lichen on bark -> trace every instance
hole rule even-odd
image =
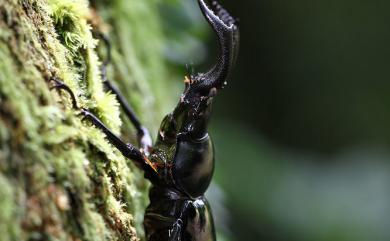
[[[116,133],[126,133],[133,142],[134,134],[128,122],[123,125],[115,96],[104,91],[99,69],[101,62],[97,53],[98,40],[93,38],[90,22],[99,15],[107,25],[113,48],[113,62],[108,71],[109,78],[115,80],[148,127],[155,131],[166,105],[173,100],[166,95],[169,85],[163,59],[160,54],[162,37],[155,1],[120,0],[106,1],[93,1],[93,12],[88,2],[78,0],[0,0],[0,226],[1,240],[138,240],[142,235],[142,217],[146,202],[147,184],[138,170],[105,140],[104,134],[87,122],[83,122],[72,107],[67,92],[50,91],[52,77],[61,78],[76,94],[79,105],[92,110]]]

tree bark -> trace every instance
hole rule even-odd
[[[137,240],[143,235],[142,227],[143,211],[147,202],[146,196],[148,185],[139,171],[105,140],[103,133],[79,118],[77,110],[73,110],[68,93],[49,90],[53,84],[50,79],[55,77],[63,80],[76,94],[79,105],[92,110],[116,133],[123,133],[127,140],[134,142],[134,131],[128,121],[121,121],[119,108],[115,96],[104,91],[101,78],[99,53],[104,57],[104,49],[92,35],[92,28],[97,28],[109,34],[113,47],[112,53],[113,61],[108,70],[108,77],[117,83],[145,124],[155,134],[165,108],[172,103],[172,98],[167,95],[170,85],[167,81],[167,73],[161,53],[162,36],[155,1],[131,0],[97,0],[90,3],[80,0],[0,0],[0,240]]]

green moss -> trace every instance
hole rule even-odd
[[[83,0],[49,0],[49,14],[53,19],[56,32],[59,36],[61,43],[65,45],[69,52],[68,56],[73,56],[69,61],[73,66],[73,69],[78,71],[78,77],[81,77],[82,86],[87,87],[88,93],[79,93],[82,94],[87,94],[88,100],[87,106],[96,110],[100,118],[112,129],[119,134],[119,128],[121,124],[118,105],[115,96],[108,93],[104,92],[101,78],[99,68],[101,64],[98,59],[95,49],[97,42],[92,36],[91,27],[86,21],[90,17],[88,5],[87,1]]]
[[[79,49],[84,48],[93,47],[95,44],[93,40],[90,35],[90,31],[85,22],[85,19],[88,15],[88,6],[85,1],[61,0],[50,0],[48,1],[50,8],[50,14],[53,19],[57,34],[61,37],[63,43],[70,51],[74,56],[78,55]]]
[[[81,106],[91,109],[113,130],[119,134],[121,126],[120,113],[115,96],[104,92],[99,70],[100,61],[96,52],[97,40],[93,39],[88,21],[91,16],[87,1],[55,0],[6,0],[0,7],[0,230],[3,240],[138,240],[137,232],[142,235],[141,226],[147,186],[140,172],[105,140],[104,134],[77,116],[77,111],[72,109],[69,96],[64,92],[50,91],[50,78],[55,77],[62,79],[75,93]],[[141,111],[141,118],[147,121],[148,126],[155,130],[162,114],[154,96],[161,98],[164,92],[163,82],[166,76],[163,60],[159,56],[159,41],[161,37],[153,1],[132,1],[127,4],[123,1],[113,1],[106,4],[102,14],[107,17],[110,11],[113,17],[106,20],[115,27],[126,31],[112,31],[114,63],[108,77],[120,81],[125,93],[131,92],[131,101],[136,110],[149,109],[151,114]],[[150,16],[145,22],[137,20],[142,12]],[[162,98],[160,104],[171,102],[169,98]],[[148,38],[153,40],[145,44]]]
[[[20,227],[15,224],[13,220],[17,211],[15,205],[14,195],[12,186],[7,180],[7,179],[0,174],[0,206],[2,211],[0,213],[0,220],[3,220],[0,223],[0,232],[5,240],[10,240],[15,238],[19,236],[20,231]]]

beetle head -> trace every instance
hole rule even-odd
[[[219,55],[216,62],[207,72],[194,74],[186,77],[185,81],[186,87],[180,101],[173,112],[167,116],[161,124],[157,145],[165,145],[170,146],[175,144],[179,138],[190,138],[197,140],[204,138],[207,134],[207,129],[212,107],[212,100],[216,93],[225,86],[233,65],[237,56],[239,43],[239,32],[237,24],[235,20],[217,1],[213,1],[211,5],[207,5],[204,0],[198,0],[199,5],[202,12],[206,19],[213,29],[217,36],[219,45]]]

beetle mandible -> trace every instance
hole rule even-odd
[[[175,109],[163,119],[154,145],[147,129],[143,127],[135,114],[118,89],[106,78],[105,68],[109,61],[110,55],[108,50],[108,60],[103,63],[102,68],[103,81],[107,89],[116,94],[118,101],[136,129],[139,148],[124,142],[104,125],[95,115],[88,110],[77,106],[76,98],[70,88],[55,78],[55,88],[62,89],[70,93],[73,103],[73,107],[79,110],[84,118],[89,120],[98,128],[104,132],[108,141],[113,145],[126,157],[130,159],[145,172],[145,177],[151,181],[152,187],[149,194],[150,204],[145,211],[144,224],[147,241],[216,241],[212,214],[204,194],[211,181],[214,169],[214,155],[213,144],[207,132],[211,111],[213,98],[225,85],[237,56],[239,45],[239,31],[235,19],[215,0],[209,5],[202,0],[197,0],[204,16],[217,35],[220,50],[216,64],[205,73],[190,74],[185,77],[185,89]],[[102,38],[106,44],[109,50],[109,42],[106,38]]]

